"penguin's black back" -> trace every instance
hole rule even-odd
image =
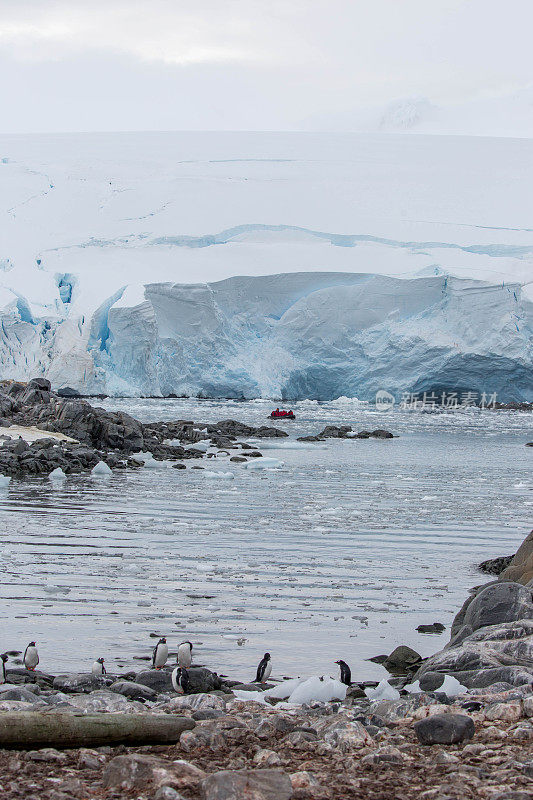
[[[190,687],[190,682],[187,670],[185,668],[181,668],[181,674],[179,678],[179,683],[184,693],[187,693]]]
[[[341,678],[341,682],[346,685],[351,685],[351,671],[349,666],[345,662],[341,662],[340,664]]]
[[[263,658],[259,663],[257,670],[256,678],[256,682],[262,682],[262,681],[268,661],[268,659]]]

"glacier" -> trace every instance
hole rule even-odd
[[[533,247],[530,224],[533,143],[529,140],[386,134],[177,134],[0,136],[0,362],[2,378],[48,377],[56,388],[70,387],[83,394],[301,399],[331,400],[343,395],[370,400],[380,388],[394,393],[452,390],[497,393],[499,401],[533,400]]]

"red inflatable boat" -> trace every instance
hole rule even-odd
[[[291,410],[281,410],[278,408],[270,413],[270,418],[279,419],[283,419],[294,420],[295,418],[294,412]]]

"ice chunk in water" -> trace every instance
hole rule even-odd
[[[91,471],[91,475],[98,477],[108,477],[112,475],[112,470],[105,461],[99,461]]]
[[[0,488],[4,488],[8,487],[12,477],[1,474],[0,475]]]
[[[248,462],[244,465],[247,469],[251,470],[274,469],[280,468],[284,466],[285,462],[275,458],[271,457],[261,457]]]
[[[50,480],[54,482],[58,482],[66,480],[66,475],[63,470],[59,467],[55,468],[48,476]]]
[[[231,480],[235,477],[233,472],[203,470],[203,475],[209,479],[218,479]]]

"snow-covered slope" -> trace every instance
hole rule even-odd
[[[368,397],[378,388],[402,390],[449,387],[497,391],[503,399],[533,398],[531,366],[533,251],[530,225],[533,148],[532,141],[395,135],[261,134],[106,134],[0,138],[0,358],[2,378],[47,374],[57,387],[68,385],[85,392],[332,398],[341,395]]]

